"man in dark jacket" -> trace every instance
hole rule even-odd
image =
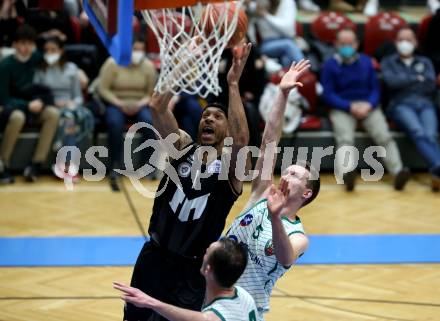
[[[398,124],[400,128],[406,132],[428,164],[432,177],[432,186],[433,190],[440,190],[440,147],[438,141],[438,123],[435,105],[433,100],[436,87],[436,78],[433,66],[431,62],[428,58],[413,54],[417,44],[416,36],[411,28],[403,28],[398,32],[395,45],[399,53],[388,57],[382,63],[382,69],[384,81],[386,85],[391,99],[388,108],[390,117]]]

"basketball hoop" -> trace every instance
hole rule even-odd
[[[222,52],[226,48],[232,46],[231,41],[238,37],[234,34],[238,30],[243,31],[244,27],[241,26],[244,14],[242,8],[244,0],[232,1],[206,1],[184,0],[176,1],[168,0],[163,3],[158,1],[154,4],[142,0],[136,2],[136,7],[141,9],[142,14],[146,22],[156,36],[160,50],[161,70],[155,90],[159,92],[171,91],[175,94],[185,93],[198,95],[205,98],[210,94],[218,95],[221,90],[218,80],[218,71]],[[165,4],[176,7],[156,8]],[[240,28],[237,30],[237,22]]]

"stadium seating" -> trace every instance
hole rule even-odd
[[[396,13],[392,12],[382,12],[370,18],[365,25],[364,40],[364,52],[369,55],[373,56],[379,48],[387,42],[393,42],[398,30],[404,26],[408,25],[406,21],[402,17]]]
[[[317,39],[326,43],[330,44],[334,42],[337,33],[340,29],[345,28],[350,28],[356,31],[357,27],[355,23],[342,13],[336,12],[330,11],[332,12],[323,12],[312,22],[311,27],[311,31],[313,36]]]

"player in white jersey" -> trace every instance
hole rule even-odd
[[[263,320],[263,313],[269,311],[269,299],[275,282],[287,271],[300,255],[304,253],[308,246],[308,239],[304,233],[303,227],[297,213],[300,208],[310,203],[318,194],[320,187],[319,175],[311,170],[310,165],[298,163],[290,166],[283,172],[278,187],[273,184],[273,172],[275,164],[275,149],[280,140],[283,117],[289,92],[296,86],[303,86],[297,80],[309,67],[309,61],[302,60],[297,64],[293,64],[287,73],[283,76],[279,85],[279,92],[271,111],[263,134],[260,157],[257,162],[255,169],[258,173],[252,184],[251,196],[244,212],[234,220],[227,234],[231,238],[248,247],[249,258],[247,267],[237,283],[251,294],[255,300],[259,314],[259,320]]]
[[[206,290],[205,303],[201,312],[194,311],[177,307],[173,305],[165,303],[146,294],[140,290],[120,283],[115,282],[113,287],[123,292],[122,299],[128,303],[133,304],[138,307],[152,309],[165,318],[172,321],[182,320],[201,321],[257,321],[257,309],[253,298],[246,290],[234,284],[240,276],[246,267],[248,254],[245,248],[240,244],[228,238],[223,238],[218,241],[211,244],[204,255],[202,266],[200,270],[206,281]]]

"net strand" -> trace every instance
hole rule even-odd
[[[170,91],[177,95],[181,93],[196,94],[204,98],[211,94],[218,95],[221,91],[218,79],[218,72],[221,59],[221,55],[235,31],[239,14],[239,10],[242,6],[244,0],[234,1],[235,9],[229,20],[229,13],[233,4],[229,1],[224,2],[225,8],[218,17],[214,16],[213,4],[203,5],[199,3],[191,7],[157,9],[153,10],[143,10],[142,14],[146,22],[155,35],[159,45],[160,51],[161,70],[155,90],[161,93]],[[208,29],[212,29],[209,34],[204,33]]]

